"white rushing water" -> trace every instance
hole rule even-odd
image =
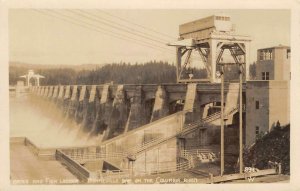
[[[80,130],[80,126],[71,120],[64,117],[60,111],[55,107],[51,107],[48,105],[43,104],[39,105],[39,102],[32,101],[26,97],[20,97],[18,98],[13,95],[10,95],[10,137],[27,137],[35,144],[39,147],[52,148],[69,147],[82,146],[86,146],[95,145],[100,143],[101,137],[90,137],[88,133],[84,133]]]

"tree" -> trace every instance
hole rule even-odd
[[[107,64],[102,67],[99,67],[92,70],[83,70],[77,71],[73,69],[69,68],[57,68],[53,69],[45,68],[36,70],[36,72],[46,77],[41,84],[45,85],[57,85],[61,84],[65,85],[76,84],[101,84],[108,83],[112,81],[119,84],[133,84],[137,83],[148,84],[155,83],[153,84],[166,83],[176,83],[176,67],[165,62],[161,61],[152,61],[142,64],[136,63],[132,65],[124,62]],[[28,69],[10,67],[10,84],[15,84],[18,79],[18,76],[22,75],[27,72]]]

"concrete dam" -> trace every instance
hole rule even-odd
[[[57,159],[71,164],[78,174],[82,174],[80,168],[85,168],[89,175],[80,175],[83,179],[93,177],[106,176],[106,171],[138,176],[150,174],[190,169],[202,163],[215,163],[219,161],[220,149],[220,84],[202,83],[185,84],[137,85],[114,85],[110,84],[100,85],[43,86],[31,87],[29,98],[35,107],[39,107],[49,111],[54,115],[60,115],[75,122],[80,131],[91,138],[98,137],[97,144],[92,146],[59,148],[54,149],[50,153],[54,152]],[[224,111],[226,119],[226,132],[225,151],[227,163],[236,163],[238,159],[238,107],[239,83],[225,83],[225,103]],[[219,174],[218,170],[213,174]],[[243,89],[245,90],[245,83]]]

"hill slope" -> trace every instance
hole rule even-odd
[[[267,168],[268,164],[268,161],[276,162],[282,164],[282,173],[286,174],[290,174],[290,124],[284,127],[276,128],[266,135],[259,139],[257,141],[253,147],[245,153],[244,164],[249,167],[253,166],[259,169]]]

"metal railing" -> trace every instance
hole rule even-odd
[[[127,153],[121,152],[112,152],[108,153],[90,152],[78,152],[78,151],[74,149],[72,150],[64,150],[64,153],[74,160],[81,162],[96,160],[102,159],[119,158],[123,158],[127,156]]]
[[[173,166],[165,166],[155,167],[148,169],[146,170],[148,171],[133,171],[133,169],[112,170],[101,170],[97,171],[98,176],[102,178],[129,178],[135,176],[141,176],[157,174],[164,172],[171,172],[183,170],[187,170],[187,169],[191,168],[189,161],[186,160],[186,161],[179,163]]]
[[[221,113],[219,112],[217,112],[205,118],[194,122],[187,125],[189,127],[185,127],[181,133],[182,134],[188,133],[194,130],[200,126],[198,125],[203,125],[211,122],[221,118]],[[226,117],[238,111],[238,108],[232,108],[232,109],[228,111],[228,112],[224,114],[224,117]]]
[[[179,156],[183,157],[190,156],[188,155],[196,156],[202,153],[204,154],[213,153],[218,153],[219,151],[219,149],[193,149],[191,150],[183,150],[181,151],[181,155]]]
[[[182,130],[174,135],[166,137],[164,136],[158,137],[160,138],[152,139],[151,141],[147,142],[144,144],[138,145],[134,147],[127,149],[127,152],[132,153],[137,153],[146,149],[147,148],[165,141],[176,136],[180,134],[184,134],[192,131],[199,127],[199,125],[202,125],[216,120],[220,118],[220,112],[215,113],[205,118],[189,124],[185,126]],[[238,111],[238,108],[233,108],[233,109],[226,113],[225,116],[228,116],[237,111]]]

